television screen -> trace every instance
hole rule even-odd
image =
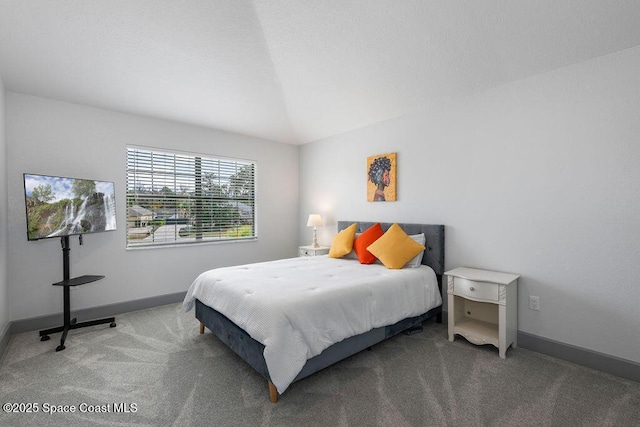
[[[115,191],[114,183],[110,182],[42,175],[24,174],[24,183],[28,240],[34,240],[72,235],[76,235],[115,230],[116,226]]]

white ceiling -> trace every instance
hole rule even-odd
[[[632,47],[640,45],[640,1],[632,0],[175,0],[0,0],[0,72],[7,90],[120,111],[211,127],[288,143],[306,143],[404,114],[447,97],[464,95]]]

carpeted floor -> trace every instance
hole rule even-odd
[[[183,426],[445,426],[640,426],[640,384],[520,348],[508,350],[506,360],[500,359],[496,348],[475,346],[458,337],[454,343],[448,342],[445,324],[426,323],[424,333],[408,336],[400,335],[292,385],[275,405],[269,402],[266,382],[209,332],[201,336],[193,312],[183,313],[180,303],[116,316],[118,327],[99,326],[71,331],[63,352],[54,352],[61,335],[53,334],[50,341],[40,342],[37,332],[14,335],[0,361],[0,403],[37,404],[37,413],[0,413],[0,426],[172,425]],[[63,405],[74,405],[75,412],[45,414],[44,409],[64,410]]]

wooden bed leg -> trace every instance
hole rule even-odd
[[[204,332],[205,327],[204,323],[200,322],[200,334],[203,334]]]
[[[270,381],[268,381],[269,391],[270,397],[270,401],[273,403],[277,403],[278,401],[278,393],[277,389],[274,384]]]

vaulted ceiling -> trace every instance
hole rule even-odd
[[[306,143],[411,112],[453,96],[461,96],[639,45],[640,41],[640,1],[632,0],[153,0],[0,0],[0,72],[7,90],[81,104],[215,128],[293,144]]]

